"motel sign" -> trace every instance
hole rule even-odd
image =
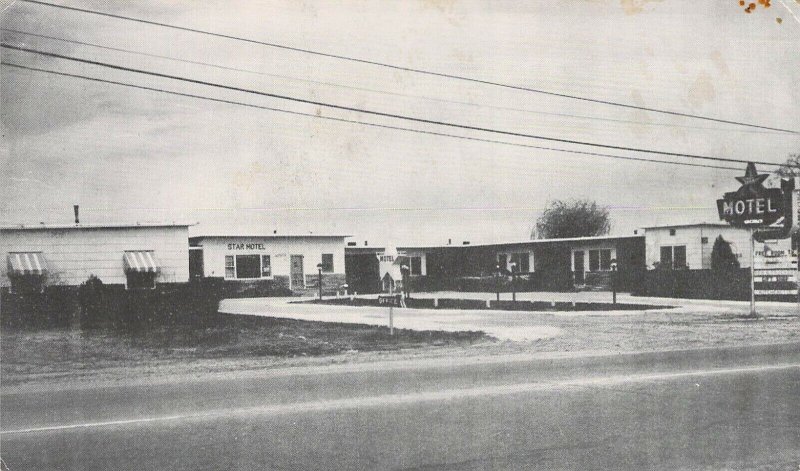
[[[719,217],[733,226],[749,228],[761,228],[782,229],[790,227],[791,216],[788,221],[785,212],[787,205],[785,192],[778,188],[765,188],[762,183],[770,174],[757,174],[754,163],[749,163],[746,170],[745,176],[736,178],[743,184],[738,191],[725,193],[722,199],[717,200]]]

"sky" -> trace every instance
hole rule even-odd
[[[613,234],[631,234],[636,228],[664,224],[717,221],[715,200],[735,188],[746,164],[713,162],[598,148],[404,121],[100,67],[3,48],[4,62],[314,115],[304,116],[177,96],[25,70],[6,65],[0,67],[0,224],[72,222],[72,204],[80,204],[82,223],[191,221],[193,232],[331,233],[352,235],[360,244],[429,244],[526,240],[548,200],[589,198],[610,209]],[[486,2],[454,0],[363,1],[152,1],[124,2],[52,0],[57,3],[283,45],[560,93],[800,131],[800,0],[776,0],[747,14],[737,1],[656,1]],[[800,150],[800,134],[784,133],[618,107],[421,74],[11,0],[2,0],[2,40],[6,44],[280,95],[425,119],[555,138],[737,159],[779,163]],[[425,134],[319,119],[338,118],[533,146],[732,167],[715,169],[621,160]],[[8,29],[118,49],[113,50],[32,36]]]

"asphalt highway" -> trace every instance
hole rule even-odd
[[[281,369],[248,374],[195,378],[166,378],[160,381],[39,388],[35,386],[2,390],[0,452],[9,469],[446,469],[798,469],[800,465],[800,344],[605,356],[488,358],[482,361],[445,360]]]

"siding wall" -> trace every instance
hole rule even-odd
[[[721,235],[726,241],[730,242],[733,252],[738,258],[741,267],[749,267],[751,263],[750,242],[749,230],[730,227],[701,226],[693,227],[674,227],[675,235],[670,235],[670,227],[646,229],[646,260],[648,268],[652,268],[654,263],[660,261],[660,247],[665,246],[675,246],[686,245],[687,266],[691,269],[710,269],[711,255],[715,239]],[[706,243],[702,242],[703,238],[707,239]]]
[[[152,250],[162,269],[156,281],[162,283],[188,282],[188,227],[149,227],[108,228],[30,229],[0,229],[0,253],[3,265],[0,275],[0,286],[11,286],[6,270],[8,252],[41,252],[49,267],[47,285],[78,285],[94,274],[106,284],[126,284],[123,255],[126,250]]]
[[[323,253],[333,254],[333,273],[343,275],[345,271],[344,248],[344,237],[316,237],[297,236],[293,237],[205,237],[193,238],[194,245],[202,247],[204,276],[224,278],[225,274],[225,255],[248,255],[257,254],[270,256],[271,268],[273,277],[290,275],[290,255],[303,255],[304,276],[312,275],[317,276],[318,272],[317,265],[321,262]],[[243,249],[229,248],[229,244],[261,244],[264,249]]]

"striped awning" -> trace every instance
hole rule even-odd
[[[48,270],[47,264],[42,254],[38,252],[22,252],[18,253],[8,253],[8,273],[11,275],[44,275]]]
[[[127,251],[124,255],[125,272],[147,272],[154,273],[158,271],[159,267],[153,251]]]

